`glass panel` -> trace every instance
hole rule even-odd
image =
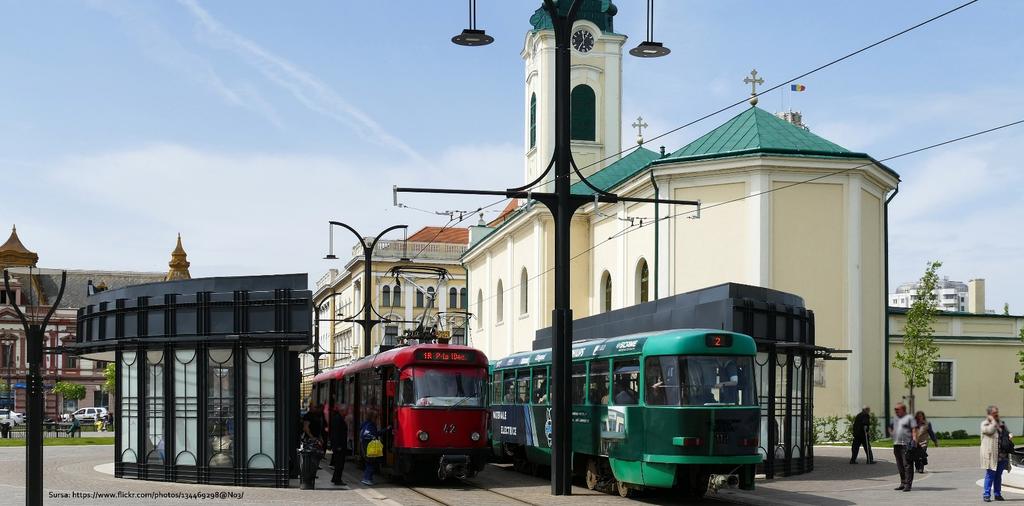
[[[208,463],[209,467],[234,467],[233,451],[234,445],[234,398],[235,394],[234,379],[234,358],[232,349],[210,349],[207,371],[208,393],[208,401],[207,444],[210,457]]]
[[[547,388],[548,390],[547,373],[547,367],[535,367],[533,370],[533,387],[532,392],[534,404],[546,404],[548,401]]]
[[[614,362],[614,386],[613,397],[615,405],[634,405],[638,403],[639,379],[639,359],[621,359]]]
[[[179,350],[175,352],[174,375],[175,385],[174,389],[175,447],[176,455],[173,464],[180,465],[197,465],[198,441],[197,429],[198,419],[197,363],[195,350]]]
[[[586,372],[586,364],[581,362],[572,364],[572,381],[571,386],[572,404],[584,404],[585,400]]]
[[[273,358],[274,350],[269,348],[251,349],[247,351],[246,376],[246,450],[247,464],[249,468],[265,468],[272,469],[274,465],[275,441],[275,371]]]
[[[591,363],[590,368],[590,375],[588,399],[588,404],[599,404],[604,405],[608,404],[609,380],[609,366],[607,360],[598,360]]]
[[[416,367],[411,369],[413,395],[408,399],[413,405],[421,407],[432,406],[462,406],[479,407],[484,405],[485,378],[486,373],[483,369],[463,368],[448,368],[440,369],[425,367]]]
[[[516,399],[515,380],[515,371],[507,371],[504,373],[503,388],[504,393],[503,398],[503,402],[507,404],[514,404]]]
[[[165,401],[164,394],[163,353],[158,351],[148,351],[146,355],[146,369],[147,373],[146,384],[146,440],[147,444],[146,453],[146,464],[163,464],[165,459],[164,424]]]
[[[120,462],[133,463],[138,461],[138,364],[136,352],[122,352],[121,359],[121,409],[119,426],[120,430],[122,452]]]
[[[527,369],[516,370],[516,404],[528,404],[530,397],[530,371]]]

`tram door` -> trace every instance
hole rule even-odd
[[[395,464],[394,441],[394,435],[398,429],[396,426],[396,396],[398,376],[394,367],[387,366],[381,369],[382,392],[381,401],[383,406],[380,424],[380,428],[390,427],[392,429],[383,433],[381,438],[384,448],[385,465],[392,466]]]

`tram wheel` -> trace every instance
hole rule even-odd
[[[596,490],[601,480],[600,468],[596,460],[590,459],[588,462],[586,472],[586,485],[589,490]]]
[[[634,495],[635,490],[630,485],[626,483],[621,481],[616,481],[616,488],[619,495],[624,498],[628,498]]]

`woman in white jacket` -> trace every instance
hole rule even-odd
[[[999,411],[997,406],[992,405],[987,408],[987,417],[980,425],[981,439],[980,453],[981,461],[981,468],[985,469],[983,496],[984,502],[991,502],[992,492],[996,501],[1004,500],[1001,494],[1001,474],[1007,469],[1009,454],[1006,448],[1001,448],[1001,441],[1008,441],[1012,436],[1007,430],[1006,426],[999,418]],[[1012,447],[1012,442],[1008,443]]]

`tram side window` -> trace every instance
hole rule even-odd
[[[613,397],[615,405],[634,405],[638,403],[639,381],[639,359],[620,359],[614,361],[614,384]]]
[[[605,405],[608,404],[609,382],[609,366],[607,360],[595,360],[590,364],[589,387],[589,403]]]
[[[645,382],[646,386],[645,401],[647,405],[680,405],[681,398],[680,385],[680,377],[678,369],[678,358],[674,356],[664,356],[660,357],[648,357],[645,361]]]
[[[530,397],[530,373],[529,369],[521,369],[517,371],[516,386],[516,398],[515,403],[520,404],[528,404]]]
[[[505,371],[503,385],[503,402],[506,404],[514,404],[516,400],[516,392],[515,388],[516,380],[516,375],[515,371]]]
[[[502,400],[502,389],[503,385],[502,380],[502,372],[494,372],[492,378],[490,400],[491,403],[500,403]]]
[[[572,404],[584,404],[585,400],[586,380],[586,364],[583,362],[577,362],[572,364],[572,380],[571,384]]]
[[[415,401],[413,378],[409,377],[401,380],[400,384],[399,401],[400,405],[412,405]]]
[[[532,400],[534,404],[548,404],[548,392],[547,367],[535,367],[533,370],[533,396]]]

